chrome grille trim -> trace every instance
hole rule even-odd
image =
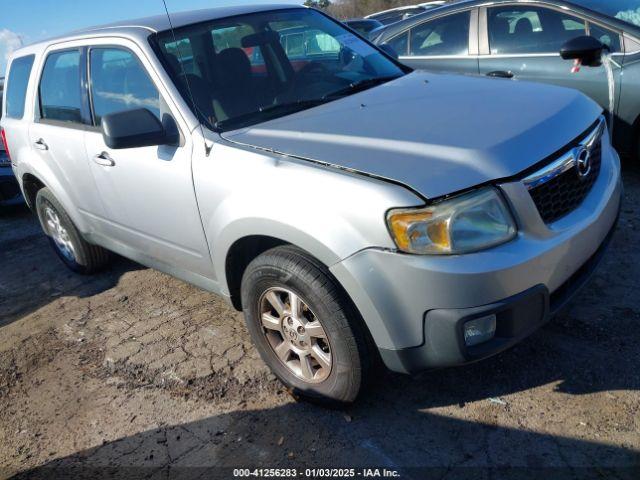
[[[582,147],[591,150],[596,143],[600,140],[604,132],[606,125],[606,121],[604,116],[600,116],[597,126],[581,140],[576,147],[572,149],[554,161],[525,178],[523,182],[527,189],[531,190],[543,184],[548,182],[566,171],[572,168],[576,167],[577,159],[575,155],[577,148]]]

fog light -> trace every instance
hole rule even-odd
[[[479,318],[469,321],[464,324],[464,334],[465,344],[468,346],[474,346],[488,341],[494,337],[496,328],[496,315],[491,315]]]

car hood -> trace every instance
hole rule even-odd
[[[380,86],[307,110],[240,130],[223,133],[223,137],[232,142],[268,150],[382,178],[406,185],[426,198],[434,198],[494,180],[514,176],[560,150],[587,130],[603,111],[597,104],[577,91],[545,85],[507,80],[415,72]]]

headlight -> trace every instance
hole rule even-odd
[[[514,220],[500,193],[494,187],[487,187],[422,208],[390,210],[387,216],[388,226],[396,244],[401,251],[416,254],[459,254],[481,250],[504,243],[515,237],[517,230]]]

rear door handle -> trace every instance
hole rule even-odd
[[[34,142],[34,145],[37,149],[42,150],[48,150],[48,146],[42,138],[41,138]]]
[[[513,72],[509,71],[493,71],[486,74],[486,75],[490,77],[503,78],[513,78],[514,76]]]
[[[115,166],[115,162],[110,156],[107,152],[103,152],[99,154],[98,154],[93,157],[93,161],[99,165],[104,166],[112,167]]]

